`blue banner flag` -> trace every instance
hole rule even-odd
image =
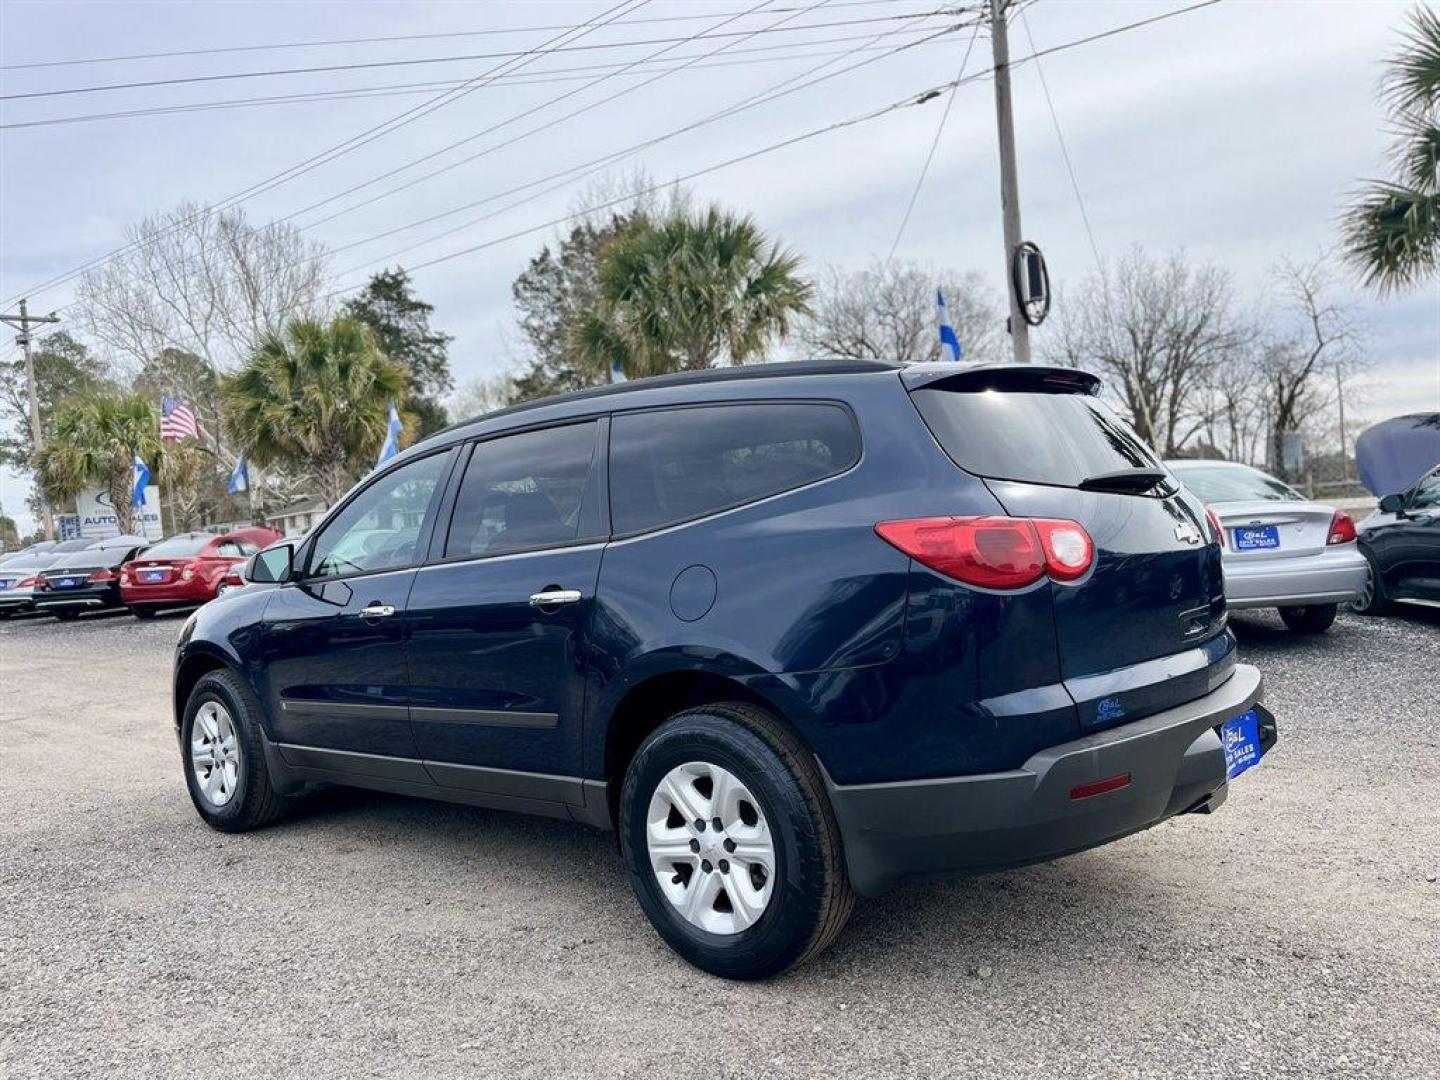
[[[246,461],[243,455],[238,458],[230,476],[227,490],[231,495],[248,492],[249,488],[248,469]]]
[[[151,473],[148,467],[136,452],[133,456],[133,481],[132,504],[137,507],[143,506],[145,499],[145,489],[150,484]]]
[[[946,302],[942,292],[937,289],[937,304],[939,323],[939,335],[942,360],[959,361],[963,355],[963,350],[955,330],[950,321]]]
[[[398,453],[398,439],[403,430],[403,426],[393,400],[389,406],[387,436],[378,456],[377,467]]]
[[[627,378],[619,361],[617,360],[611,362],[610,369],[610,383],[614,384],[626,382]]]

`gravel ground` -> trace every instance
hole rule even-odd
[[[18,619],[0,631],[0,1076],[623,1076],[1319,1077],[1440,1077],[1440,617],[1425,612],[1377,621],[1344,616],[1322,640],[1295,639],[1269,614],[1235,619],[1244,656],[1265,670],[1282,740],[1271,758],[1236,782],[1226,806],[1057,863],[976,879],[907,888],[859,906],[837,945],[815,963],[765,985],[730,984],[704,976],[672,957],[638,912],[609,836],[580,827],[370,793],[327,791],[271,830],[233,838],[206,830],[187,801],[168,713],[169,657],[180,619],[87,618],[77,625]]]

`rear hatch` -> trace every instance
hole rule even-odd
[[[907,377],[912,400],[937,440],[958,467],[981,478],[1010,516],[1070,520],[1083,525],[1096,547],[1093,568],[1075,582],[1048,581],[1062,679],[1076,703],[1082,730],[1094,730],[1132,720],[1203,695],[1228,678],[1234,662],[1233,641],[1226,631],[1220,549],[1204,516],[1204,506],[1169,479],[1155,455],[1095,395],[1099,380],[1080,371],[1039,367],[974,368],[945,377],[928,366]]]

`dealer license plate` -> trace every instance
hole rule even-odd
[[[1227,779],[1233,779],[1259,762],[1261,758],[1258,715],[1254,709],[1222,724],[1219,731],[1224,749],[1227,771]]]
[[[150,570],[144,571],[141,575],[141,581],[148,583],[164,582],[168,577],[168,570]]]
[[[1278,549],[1280,544],[1277,526],[1262,526],[1260,527],[1236,527],[1233,531],[1235,551],[1263,550]]]

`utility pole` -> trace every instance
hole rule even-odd
[[[20,331],[16,340],[22,347],[24,352],[30,424],[33,444],[37,454],[41,446],[42,436],[38,402],[38,395],[31,343],[30,327],[34,325],[59,323],[60,319],[53,313],[46,316],[29,316],[26,299],[20,299],[18,315],[12,314],[0,315],[0,320]],[[39,500],[42,508],[43,524],[46,536],[52,539],[56,538],[53,515],[49,504],[41,494]]]
[[[1009,298],[1009,327],[1016,364],[1031,363],[1029,328],[1015,286],[1013,268],[1015,255],[1022,242],[1018,180],[1012,107],[1006,10],[1010,0],[990,0],[995,97],[997,109],[1005,254],[1004,269],[1005,290]]]

